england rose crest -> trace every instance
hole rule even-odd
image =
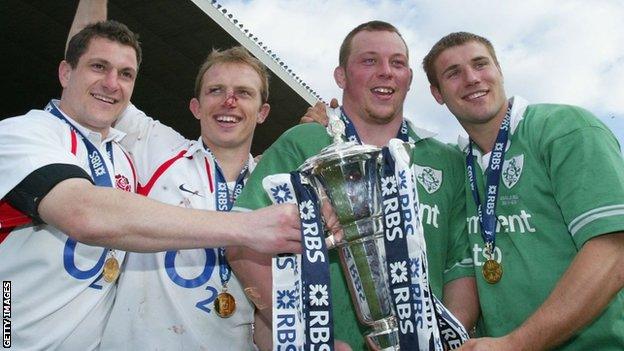
[[[116,184],[116,188],[129,192],[133,191],[132,190],[128,178],[123,175],[119,174],[118,173],[115,177]]]

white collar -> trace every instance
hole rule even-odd
[[[183,157],[190,157],[198,153],[199,153],[205,156],[209,156],[215,162],[215,156],[204,148],[204,144],[201,135],[197,140],[189,141],[189,147]],[[251,173],[256,164],[253,156],[249,153],[248,162],[249,172]]]
[[[432,138],[438,135],[437,134],[437,133],[421,128],[415,126],[414,121],[413,123],[410,119],[404,118],[408,125],[408,128],[412,130],[420,140],[425,139]]]

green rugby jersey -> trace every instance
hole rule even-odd
[[[429,277],[432,290],[437,297],[442,299],[442,288],[445,283],[458,278],[474,275],[466,232],[465,219],[465,201],[463,157],[459,151],[430,138],[419,138],[411,127],[410,136],[416,141],[412,156],[412,163],[418,175],[418,192],[421,205],[422,220],[426,239],[429,265]],[[289,172],[296,169],[308,158],[319,153],[321,149],[332,142],[324,127],[314,122],[293,127],[282,135],[264,154],[260,162],[254,170],[236,203],[237,207],[255,209],[267,206],[272,203],[262,187],[262,179],[269,175]],[[354,350],[365,350],[363,335],[366,328],[359,326],[336,250],[330,250],[330,268],[335,337],[349,343]]]
[[[487,284],[481,273],[481,267],[486,259],[483,250],[484,246],[475,205],[467,178],[467,220],[470,242],[472,247],[482,314],[479,331],[486,336],[502,336],[517,328],[543,303],[585,242],[602,234],[624,230],[624,164],[617,140],[609,130],[588,111],[571,106],[541,104],[528,106],[512,116],[512,128],[501,176],[496,211],[497,221],[495,258],[503,265],[503,277],[497,284]],[[560,350],[624,350],[624,292],[620,291],[603,314],[562,346]],[[481,200],[485,199],[483,170],[488,164],[474,161]],[[475,146],[475,159],[482,157]],[[525,103],[515,98],[515,105]]]

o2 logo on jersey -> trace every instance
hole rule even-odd
[[[173,282],[180,287],[190,289],[199,287],[207,283],[210,279],[215,268],[216,260],[215,250],[211,249],[204,249],[205,255],[205,260],[202,272],[196,276],[191,278],[181,276],[176,268],[175,261],[178,251],[166,251],[164,262],[166,272],[172,282]],[[211,313],[211,309],[208,307],[215,299],[219,292],[212,286],[208,285],[205,289],[208,293],[208,298],[198,301],[194,306],[207,313]],[[192,254],[196,255],[198,250],[193,250]]]
[[[84,270],[77,267],[75,259],[77,242],[69,237],[65,244],[63,255],[63,262],[65,270],[73,277],[80,280],[87,280],[96,277],[94,281],[88,286],[95,289],[101,290],[102,286],[99,282],[103,277],[102,269],[106,258],[107,249],[103,249],[100,257],[97,262],[92,268]]]

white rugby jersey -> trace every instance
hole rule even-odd
[[[149,253],[128,253],[124,269],[120,277],[116,300],[102,340],[102,350],[248,350],[253,347],[252,338],[253,306],[247,299],[237,278],[232,274],[228,284],[228,292],[234,296],[236,301],[236,310],[230,318],[220,318],[214,311],[213,302],[222,289],[219,270],[217,249],[196,249]],[[130,146],[140,174],[151,174],[150,178],[141,178],[141,193],[159,201],[182,207],[211,210],[215,210],[215,161],[212,155],[204,150],[201,140],[188,141],[171,129],[147,117],[131,105],[117,126],[132,136],[125,141]],[[253,167],[253,160],[250,155],[249,164]]]
[[[0,279],[12,281],[12,309],[11,314],[12,346],[16,349],[30,349],[89,350],[97,348],[115,296],[115,284],[106,282],[102,277],[104,260],[113,253],[121,265],[125,252],[77,243],[53,226],[45,224],[36,226],[29,224],[14,229],[5,237],[0,237]],[[32,110],[25,115],[0,121],[0,173],[2,177],[0,184],[0,199],[4,196],[27,176],[43,166],[60,163],[79,166],[91,175],[87,159],[87,150],[82,140],[65,123],[49,113],[41,110]],[[101,135],[79,125],[66,116],[64,116],[98,148],[110,173],[112,183],[127,191],[136,191],[136,179],[133,166],[129,158],[117,143],[125,134],[111,128],[107,137],[102,140]],[[108,156],[105,145],[110,141],[112,145],[114,168]]]

